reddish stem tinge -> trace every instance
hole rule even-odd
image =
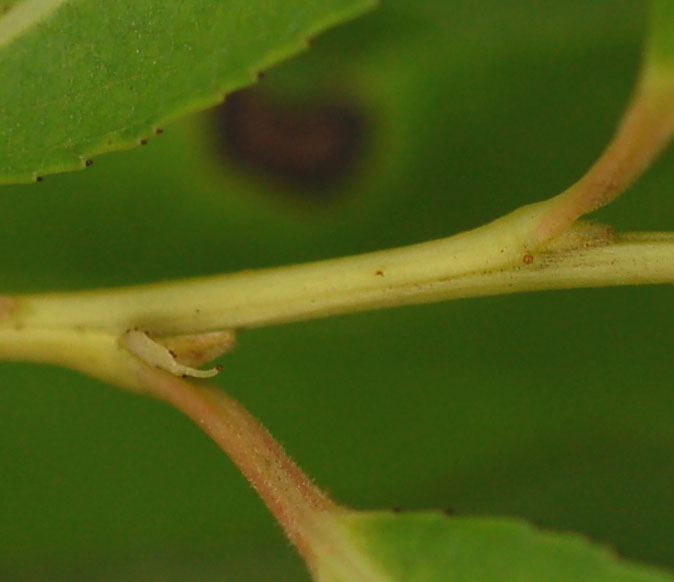
[[[331,523],[330,514],[339,511],[339,507],[333,502],[298,468],[263,426],[239,404],[220,389],[199,383],[186,381],[154,368],[143,365],[139,372],[139,380],[153,395],[170,404],[185,414],[204,430],[227,455],[251,484],[302,556],[309,563],[313,563],[317,547],[325,537],[326,528]]]
[[[643,76],[614,136],[602,154],[582,178],[558,197],[558,204],[543,218],[534,235],[531,246],[537,246],[567,230],[579,217],[595,210],[613,200],[633,182],[665,147],[674,133],[674,89],[671,83],[664,82],[663,78],[668,81],[672,72],[661,70],[657,71],[649,70]]]

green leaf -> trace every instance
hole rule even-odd
[[[486,582],[673,582],[674,577],[662,571],[629,563],[620,559],[607,548],[593,544],[578,535],[553,533],[537,530],[524,522],[507,519],[458,518],[436,513],[414,513],[397,515],[387,512],[354,513],[344,520],[351,539],[370,559],[375,568],[382,573],[381,580],[427,582],[481,581]],[[339,578],[327,577],[320,582],[342,582]]]
[[[248,0],[167,2],[159,0],[85,1],[53,0],[26,0],[11,6],[0,21],[0,182],[27,182],[49,173],[85,167],[92,156],[109,151],[134,147],[173,118],[220,103],[224,94],[254,82],[260,71],[305,49],[312,36],[373,6],[376,0],[323,0],[314,3],[303,0],[267,0],[252,3]]]

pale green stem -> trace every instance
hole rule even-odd
[[[15,312],[0,325],[0,330],[13,327],[26,331],[33,329],[63,329],[107,332],[117,335],[129,328],[147,329],[156,334],[188,334],[220,329],[249,328],[373,309],[470,297],[539,290],[620,285],[674,283],[674,234],[664,233],[620,235],[611,240],[588,237],[561,239],[547,250],[517,255],[518,259],[501,267],[496,259],[500,254],[500,246],[488,246],[484,266],[480,267],[478,242],[480,237],[479,230],[448,239],[401,249],[303,265],[136,287],[76,293],[17,296]],[[513,241],[500,237],[504,254],[512,254]]]
[[[614,242],[606,246],[568,250],[556,250],[542,251],[533,255],[533,262],[506,269],[474,274],[452,280],[431,283],[418,289],[400,289],[396,304],[400,305],[462,298],[547,290],[653,284],[674,284],[674,233],[631,233],[617,236]]]
[[[612,238],[604,228],[575,230],[546,250],[524,255],[516,264],[475,270],[474,249],[465,240],[480,241],[476,231],[460,236],[453,264],[468,265],[467,272],[447,276],[446,264],[439,260],[440,272],[420,271],[412,264],[406,277],[403,256],[424,258],[424,252],[439,253],[435,245],[450,244],[451,240],[392,251],[289,268],[112,291],[10,298],[3,299],[5,319],[0,324],[0,358],[64,365],[137,392],[143,392],[167,402],[190,417],[223,449],[249,480],[319,580],[389,582],[345,534],[342,518],[346,510],[335,504],[306,477],[265,430],[241,406],[217,389],[182,380],[145,364],[123,348],[121,329],[132,324],[130,314],[142,318],[150,304],[156,326],[179,333],[192,333],[215,327],[244,327],[350,311],[463,297],[533,290],[576,287],[674,282],[674,234],[633,234]],[[57,308],[56,316],[44,321],[38,316]],[[392,282],[378,284],[388,276],[386,269]],[[175,317],[181,325],[171,327]],[[293,311],[286,304],[292,298]],[[462,257],[459,248],[470,254]]]
[[[297,467],[274,440],[241,406],[219,390],[177,378],[145,364],[125,350],[118,329],[128,324],[110,317],[105,305],[114,305],[113,314],[123,318],[137,296],[161,306],[165,312],[157,312],[157,326],[168,328],[173,317],[179,316],[183,326],[173,329],[177,332],[198,332],[202,321],[195,311],[201,305],[206,317],[222,327],[250,326],[289,320],[286,302],[299,277],[305,282],[294,295],[295,305],[308,304],[313,308],[293,311],[293,318],[312,317],[349,311],[464,297],[532,290],[595,286],[674,282],[674,233],[633,234],[612,238],[601,228],[575,231],[546,250],[526,255],[516,264],[500,268],[474,270],[448,277],[429,274],[407,278],[399,272],[387,286],[372,286],[368,282],[382,280],[387,276],[369,272],[373,266],[397,264],[385,262],[387,252],[284,269],[173,283],[140,288],[58,296],[31,297],[28,306],[41,306],[26,320],[24,299],[4,300],[6,318],[0,326],[0,359],[22,360],[63,365],[123,387],[159,398],[186,414],[222,448],[251,483],[319,580],[389,582],[345,534],[342,519],[346,510],[333,503]],[[264,291],[271,275],[280,289],[287,289],[281,301],[266,293],[267,302],[241,303],[236,310],[227,305],[231,298],[230,281],[233,277],[238,294],[245,282],[249,296],[256,297],[256,284]],[[48,313],[40,303],[43,298],[48,306],[61,305],[60,328],[40,326],[36,313]],[[88,306],[89,328],[83,327],[78,308],[92,300],[102,308],[100,321],[93,317],[97,312]],[[339,274],[325,288],[323,272],[330,276],[337,263]],[[15,318],[23,309],[24,320]],[[396,267],[404,272],[402,262]]]
[[[191,333],[221,329],[254,327],[370,308],[372,297],[379,296],[386,305],[399,286],[451,278],[520,262],[525,253],[524,242],[548,207],[545,202],[522,208],[498,220],[477,229],[444,239],[390,250],[314,263],[256,271],[245,271],[226,275],[113,290],[98,290],[76,293],[59,293],[16,297],[17,305],[12,321],[25,327],[80,327],[121,333],[132,327],[147,330],[156,335]]]
[[[80,371],[86,374],[132,390],[143,390],[143,386],[127,373],[130,354],[120,346],[118,336],[107,332],[68,328],[55,329],[25,328],[14,326],[0,326],[0,360],[7,360],[53,364]]]

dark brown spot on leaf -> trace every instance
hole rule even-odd
[[[217,109],[217,137],[228,157],[243,166],[264,176],[282,181],[294,188],[316,191],[339,185],[352,171],[361,153],[364,129],[363,119],[352,106],[333,100],[326,100],[291,104],[274,100],[249,90],[230,94],[225,105]]]

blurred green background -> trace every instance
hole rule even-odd
[[[643,2],[383,0],[379,11],[316,39],[309,53],[266,74],[254,93],[292,120],[298,111],[337,104],[359,121],[350,162],[319,188],[257,171],[226,152],[221,111],[211,111],[168,127],[143,149],[101,157],[85,172],[47,177],[43,183],[0,190],[1,292],[71,289],[137,283],[333,257],[422,241],[477,226],[522,204],[554,195],[575,180],[600,152],[616,124],[636,74],[645,21]],[[471,300],[348,316],[246,332],[215,381],[243,402],[336,500],[357,508],[450,508],[462,515],[518,515],[546,528],[579,531],[634,559],[674,568],[674,373],[671,287],[646,287],[545,293]],[[221,453],[195,426],[165,405],[128,394],[68,371],[3,362],[0,369],[0,580],[181,580],[306,581],[309,577],[256,496]],[[674,212],[674,154],[670,152],[622,199],[596,216],[622,230],[671,229]]]

